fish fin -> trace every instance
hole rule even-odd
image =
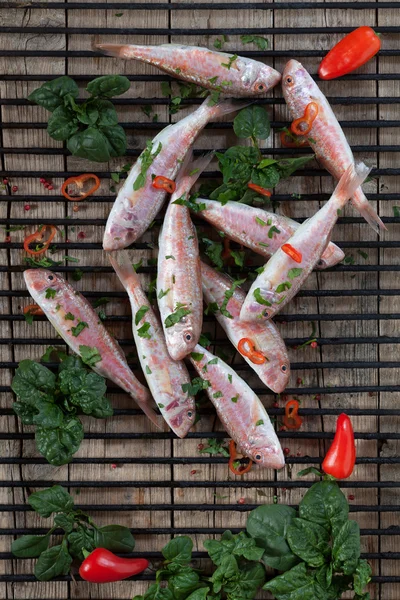
[[[387,228],[378,215],[376,211],[370,203],[360,187],[355,193],[352,198],[352,204],[360,213],[367,222],[373,229],[378,235],[382,229],[387,231]]]
[[[205,100],[202,106],[206,107],[211,112],[210,119],[218,118],[222,116],[242,109],[249,105],[254,103],[254,100],[242,101],[238,101],[230,98],[226,99],[222,99],[214,103],[213,104],[212,96],[208,96]]]
[[[157,414],[151,406],[145,401],[141,401],[137,399],[133,394],[132,397],[138,406],[155,426],[159,429],[161,429],[162,428],[159,421],[160,421]]]
[[[339,206],[339,207],[343,207],[354,194],[359,186],[361,185],[368,175],[371,169],[363,163],[351,163],[340,179],[332,195]]]
[[[140,281],[137,274],[134,269],[128,254],[127,250],[121,250],[117,252],[109,252],[107,253],[112,266],[125,289],[127,289],[132,286],[140,285]]]
[[[125,44],[110,44],[107,43],[103,44],[93,44],[93,50],[101,52],[107,56],[122,58],[129,58],[129,48],[132,46]]]
[[[213,158],[214,156],[214,151],[209,152],[193,161],[193,152],[192,150],[187,153],[179,171],[176,181],[177,188],[183,185],[186,190],[190,190],[202,173],[207,167]]]

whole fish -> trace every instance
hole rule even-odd
[[[167,346],[170,356],[176,360],[181,360],[191,352],[198,342],[201,333],[203,312],[202,291],[199,250],[196,230],[191,220],[189,209],[186,205],[174,203],[188,200],[190,190],[201,173],[211,161],[212,154],[202,157],[196,161],[191,161],[192,152],[189,152],[178,176],[176,189],[170,200],[159,237],[159,246],[157,280],[157,291],[158,305]],[[171,316],[178,306],[185,307],[188,312],[178,321],[171,323]]]
[[[354,157],[343,131],[337,119],[326,98],[312,78],[300,62],[292,59],[286,64],[282,79],[283,94],[293,120],[304,116],[306,107],[312,102],[316,103],[318,107],[317,115],[308,134],[303,137],[308,138],[319,162],[320,162],[338,181],[350,164],[354,163]],[[378,228],[387,229],[373,207],[369,203],[361,187],[354,192],[352,202],[355,207],[376,232],[380,232]]]
[[[150,142],[142,153],[129,173],[122,187],[119,191],[107,221],[103,241],[103,246],[106,251],[116,250],[127,247],[142,235],[148,228],[163,205],[167,192],[163,189],[158,189],[153,186],[153,175],[174,179],[187,152],[200,132],[210,119],[243,108],[247,103],[234,103],[231,99],[212,104],[212,100],[208,98],[195,111],[178,122],[165,128]]]
[[[229,277],[218,272],[209,266],[201,262],[201,272],[204,298],[209,303],[215,303],[220,307],[225,302],[224,315],[219,310],[214,315],[237,350],[240,340],[247,338],[253,343],[256,351],[261,353],[267,360],[261,364],[256,364],[246,356],[242,356],[250,366],[257,374],[263,383],[276,393],[282,393],[288,382],[290,374],[290,363],[286,347],[275,324],[270,320],[262,323],[258,322],[245,322],[240,320],[240,310],[247,295],[238,287],[232,286],[233,282]],[[226,304],[227,295],[229,299]]]
[[[257,276],[248,293],[241,309],[240,318],[245,321],[264,320],[272,317],[295,296],[319,260],[329,241],[334,226],[342,209],[358,187],[366,178],[370,170],[362,163],[355,165],[351,163],[341,179],[329,201],[316,213],[299,227],[290,239],[271,257],[261,273]]]
[[[152,399],[148,389],[139,382],[128,366],[125,356],[114,337],[108,333],[98,316],[86,299],[59,275],[44,269],[29,269],[24,272],[24,278],[29,292],[36,303],[40,306],[55,329],[73,351],[80,356],[82,355],[82,345],[97,349],[102,358],[91,368],[98,374],[112,381],[131,395],[135,401],[152,422],[159,426],[156,413],[151,407]]]
[[[217,412],[219,418],[227,433],[235,442],[239,452],[264,467],[279,469],[283,467],[285,463],[283,452],[275,431],[264,407],[260,400],[240,376],[223,361],[198,344],[190,359],[199,376],[207,383],[206,391]]]
[[[281,77],[279,72],[261,62],[252,59],[195,46],[189,46],[174,44],[164,44],[157,46],[106,44],[96,44],[95,48],[110,56],[128,59],[134,59],[155,66],[176,78],[194,83],[208,89],[220,91],[230,96],[255,96],[265,93],[280,81]]]
[[[225,205],[220,202],[206,199],[198,198],[195,203],[205,206],[204,210],[200,210],[196,214],[203,218],[225,234],[228,238],[241,244],[267,258],[273,255],[294,233],[299,228],[299,223],[287,217],[258,208],[238,202],[228,201]],[[315,269],[324,269],[335,265],[344,259],[345,253],[331,241],[324,251]]]
[[[184,363],[180,361],[174,361],[169,355],[161,326],[141,286],[138,276],[134,270],[126,252],[122,251],[115,255],[109,255],[110,261],[117,275],[128,294],[132,310],[132,328],[139,359],[143,371],[150,389],[165,420],[178,437],[185,437],[195,420],[195,402],[193,397],[183,390],[182,386],[190,386],[190,376]]]

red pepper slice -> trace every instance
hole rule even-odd
[[[141,558],[125,558],[119,557],[108,550],[103,548],[97,548],[87,556],[81,565],[79,571],[80,576],[86,581],[93,583],[107,583],[120,581],[137,574],[145,570],[149,564],[148,560]]]
[[[172,180],[166,177],[162,176],[156,176],[152,183],[153,187],[157,189],[163,189],[169,193],[172,194],[176,189],[176,183]]]
[[[371,27],[363,26],[356,29],[347,35],[333,47],[323,59],[320,65],[318,72],[319,77],[324,80],[330,80],[352,72],[362,66],[378,53],[381,47],[381,41],[379,37]]]
[[[251,470],[253,462],[248,458],[248,464],[242,468],[239,469],[235,467],[234,463],[238,458],[235,441],[231,440],[229,444],[229,451],[230,455],[229,462],[229,469],[234,475],[241,476]]]
[[[297,263],[301,263],[302,261],[302,254],[291,245],[289,244],[283,244],[281,247],[282,251],[295,261]]]
[[[24,306],[23,312],[24,314],[28,314],[38,316],[43,316],[44,314],[43,310],[36,304],[31,304],[25,307]]]
[[[42,225],[39,230],[32,234],[26,237],[24,241],[24,247],[25,251],[31,254],[36,256],[42,254],[47,250],[55,235],[58,229],[53,225]],[[43,247],[37,250],[32,250],[29,245],[35,242],[43,245]],[[49,235],[46,241],[43,241],[45,233],[48,228],[50,230]]]
[[[272,193],[268,190],[256,184],[252,183],[248,183],[248,188],[260,194],[261,195],[268,197],[271,197]]]
[[[262,364],[266,362],[266,358],[262,353],[255,350],[255,346],[253,342],[248,338],[242,338],[238,344],[238,350],[242,355],[246,357],[255,364]]]
[[[280,132],[280,138],[282,146],[289,148],[298,148],[302,147],[309,146],[309,143],[307,139],[302,139],[292,133],[288,130]]]
[[[303,116],[299,118],[294,120],[291,125],[291,130],[295,135],[303,136],[309,133],[315,120],[317,116],[319,111],[318,104],[315,102],[311,102],[306,106],[305,112]]]
[[[283,422],[287,429],[296,430],[300,428],[302,424],[302,418],[298,414],[299,406],[299,402],[296,400],[291,400],[286,403],[285,408],[285,414],[283,420]]]
[[[352,473],[354,468],[356,457],[356,453],[353,428],[350,418],[346,414],[342,413],[338,417],[336,425],[336,432],[332,443],[326,455],[322,464],[322,468],[325,473],[339,479],[347,479]]]
[[[100,184],[100,179],[94,174],[90,173],[86,173],[79,176],[74,176],[67,179],[63,184],[61,190],[62,195],[69,200],[74,202],[82,200],[91,195],[99,188]],[[79,192],[77,196],[73,196],[69,195],[68,191],[68,186],[74,184],[75,184]],[[83,190],[84,184],[91,179],[95,180],[94,181],[94,185],[90,189],[85,192]]]

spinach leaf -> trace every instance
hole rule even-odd
[[[32,101],[50,111],[54,111],[58,106],[62,106],[64,102],[64,98],[69,95],[75,99],[79,94],[79,89],[76,83],[69,76],[63,76],[45,83],[40,87],[35,90],[28,96],[28,100]]]
[[[135,541],[129,529],[126,527],[118,525],[108,525],[94,530],[94,542],[97,548],[105,548],[116,553],[131,552],[135,546]]]
[[[34,425],[34,418],[37,414],[37,410],[35,406],[31,405],[21,402],[15,402],[12,404],[12,408],[19,417],[24,425]]]
[[[41,516],[45,518],[50,517],[53,513],[64,512],[68,512],[72,510],[74,506],[73,498],[70,495],[61,485],[56,485],[52,487],[41,491],[32,493],[28,498],[28,502],[33,509]]]
[[[346,575],[352,575],[356,570],[360,556],[360,531],[358,523],[352,520],[346,521],[334,536],[332,552],[333,560],[333,567],[335,571],[343,572]]]
[[[94,530],[89,528],[83,524],[79,524],[77,529],[68,534],[68,545],[70,553],[76,558],[83,560],[84,558],[83,550],[91,552],[95,549],[96,545],[94,539]]]
[[[313,567],[320,567],[325,563],[330,555],[330,535],[327,529],[317,524],[297,518],[294,518],[289,526],[287,530],[287,540],[292,552],[298,556],[309,565]]]
[[[243,600],[241,599],[252,600],[255,596],[259,588],[262,587],[265,581],[265,570],[260,563],[247,563],[240,566],[240,570],[235,578],[224,585],[224,590],[230,599]]]
[[[98,162],[107,162],[111,156],[109,149],[109,144],[107,138],[102,134],[103,133],[92,125],[70,137],[67,143],[67,147],[71,153],[75,156]]]
[[[320,594],[321,590],[319,585],[314,578],[311,572],[307,570],[306,564],[302,562],[291,569],[269,581],[262,588],[271,592],[277,600],[309,600],[324,599],[326,596]]]
[[[213,574],[210,580],[213,584],[213,589],[214,593],[219,593],[226,582],[234,578],[239,572],[237,561],[233,555],[229,554],[222,559],[221,564],[216,570]]]
[[[168,588],[162,587],[156,583],[150,586],[143,596],[138,595],[134,597],[133,600],[174,600],[172,592]]]
[[[172,575],[169,579],[169,586],[173,595],[176,600],[183,600],[197,588],[199,584],[199,575],[190,567],[189,566],[180,569],[176,574]]]
[[[278,184],[280,180],[280,176],[278,171],[275,165],[270,165],[262,169],[258,168],[253,169],[251,177],[251,182],[264,188],[268,189],[273,188]]]
[[[28,360],[22,360],[19,364],[11,385],[12,389],[20,400],[29,404],[35,405],[37,401],[49,402],[53,402],[54,393],[56,382],[56,377],[51,371],[41,364]]]
[[[95,406],[92,405],[91,412],[85,414],[89,414],[95,418],[102,419],[112,416],[114,413],[111,403],[107,398],[103,396],[103,397],[97,399]]]
[[[316,523],[326,528],[330,531],[333,529],[338,529],[347,521],[348,517],[349,509],[347,501],[336,482],[328,480],[314,484],[306,493],[299,505],[299,516],[308,521]]]
[[[23,536],[12,542],[11,550],[14,556],[21,558],[35,558],[37,557],[48,548],[49,543],[50,539],[50,534],[49,532],[46,536],[27,535]]]
[[[216,540],[207,540],[204,542],[204,546],[213,562],[218,566],[220,565],[224,557],[230,554],[240,557],[245,557],[247,560],[260,561],[264,553],[264,548],[258,547],[255,540],[247,536],[245,532],[241,532],[236,535],[232,535],[229,531],[224,533],[220,541]]]
[[[190,562],[192,553],[193,543],[189,537],[185,536],[178,536],[170,541],[162,550],[162,553],[167,562],[173,562],[181,564],[185,564]]]
[[[97,110],[99,115],[98,119],[97,124],[100,128],[107,127],[112,127],[118,124],[118,116],[114,106],[111,101],[103,99],[97,98],[91,102],[93,102]]]
[[[367,586],[371,579],[371,575],[372,571],[370,566],[368,562],[364,559],[359,559],[356,569],[354,573],[354,590],[356,594],[362,595],[365,587]]]
[[[48,134],[54,139],[58,141],[64,141],[77,132],[79,127],[72,111],[61,105],[56,108],[49,119],[47,129]]]
[[[257,508],[251,512],[247,520],[246,529],[249,535],[255,539],[257,546],[265,549],[262,560],[266,565],[283,571],[289,569],[300,561],[298,557],[293,554],[286,540],[287,531],[289,526],[296,516],[296,512],[293,508],[283,505],[264,505]]]
[[[32,424],[40,426],[47,429],[56,428],[61,426],[64,416],[63,411],[56,405],[50,402],[42,402],[38,401],[36,405],[36,412],[32,419]]]
[[[186,600],[206,600],[207,596],[208,595],[210,591],[209,587],[203,587],[196,590],[189,595]]]
[[[216,153],[221,171],[223,175],[223,179],[224,183],[228,183],[232,180],[238,180],[247,183],[250,179],[253,168],[259,161],[259,157],[257,149],[253,147],[235,146],[230,148],[223,153]]]
[[[233,126],[235,134],[240,138],[248,138],[266,140],[270,134],[270,122],[268,114],[262,106],[255,105],[242,109],[234,119]]]
[[[130,83],[127,77],[119,75],[107,75],[105,76],[99,77],[91,81],[87,86],[86,91],[91,95],[96,97],[100,96],[103,98],[109,98],[123,94],[130,88]]]
[[[66,513],[62,512],[64,513],[59,513],[55,515],[54,520],[54,525],[63,529],[66,533],[70,533],[73,529],[75,521],[74,514],[72,513]]]
[[[49,463],[57,466],[68,463],[72,458],[74,453],[78,450],[84,435],[83,427],[78,417],[66,416],[62,422],[61,426],[55,429],[46,429],[42,427],[38,427],[35,434],[36,443],[39,451],[46,459]]]
[[[64,539],[61,545],[54,546],[41,554],[35,566],[34,572],[37,579],[41,581],[47,581],[60,575],[66,575],[68,572],[72,562],[72,558],[69,553],[66,541]]]
[[[116,157],[123,156],[125,153],[127,148],[127,144],[125,132],[123,128],[119,125],[113,125],[115,126],[103,127],[101,128],[101,132],[106,141],[109,153],[111,157]]]

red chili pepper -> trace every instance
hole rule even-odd
[[[381,41],[379,37],[371,27],[366,26],[362,26],[351,32],[335,45],[322,60],[318,72],[319,77],[324,80],[330,80],[352,72],[360,67],[370,60],[381,49]]]
[[[356,456],[353,427],[350,418],[343,413],[338,416],[336,427],[336,432],[332,443],[326,455],[322,464],[322,468],[325,473],[339,479],[345,479],[350,476],[354,468]]]
[[[166,177],[162,176],[156,176],[152,183],[153,187],[157,189],[163,189],[166,191],[171,194],[175,191],[176,187],[176,183],[172,180]]]
[[[149,564],[148,560],[141,558],[122,558],[117,556],[108,550],[103,548],[97,548],[87,556],[81,565],[79,571],[80,576],[85,580],[92,583],[102,583],[117,582],[137,574],[141,572],[147,568]]]
[[[295,261],[297,263],[301,263],[302,261],[302,254],[291,245],[289,244],[285,244],[281,246],[282,251]]]
[[[94,174],[90,173],[86,173],[81,175],[68,178],[62,185],[61,192],[64,197],[71,201],[80,201],[84,199],[95,192],[99,188],[100,184],[100,179]],[[73,185],[71,184],[75,184],[78,189],[78,196],[70,196],[67,190],[69,185]],[[85,192],[83,190],[84,184],[93,178],[94,182],[92,187]]]
[[[309,146],[309,143],[307,139],[302,139],[294,134],[288,130],[280,132],[280,138],[282,146],[289,148],[298,148],[302,147]]]
[[[238,457],[234,440],[231,440],[229,444],[229,452],[230,456],[229,461],[229,468],[231,472],[235,475],[240,476],[250,471],[252,467],[253,462],[249,459],[247,465],[240,469],[236,468],[234,464]]]
[[[299,118],[294,120],[291,125],[291,130],[295,135],[303,136],[309,133],[312,127],[313,123],[317,116],[319,111],[317,102],[311,102],[306,106],[305,112],[303,116]]]
[[[299,406],[299,402],[296,400],[291,400],[286,403],[285,408],[285,414],[283,420],[284,426],[288,429],[292,430],[296,430],[300,428],[302,424],[302,418],[298,414]]]
[[[38,316],[43,316],[44,314],[43,310],[36,304],[31,304],[25,307],[24,306],[23,312],[24,314],[28,314]]]
[[[55,235],[58,229],[53,225],[43,225],[34,233],[26,237],[24,241],[24,248],[27,253],[34,255],[38,255],[42,254],[47,250]],[[36,242],[43,245],[43,247],[37,250],[33,250],[30,248],[30,244]],[[43,240],[47,229],[51,230],[48,237],[44,242]]]
[[[248,188],[253,190],[254,191],[255,191],[261,195],[269,197],[271,197],[272,193],[268,190],[256,184],[252,183],[248,183]]]
[[[266,358],[262,353],[255,350],[255,346],[253,342],[248,338],[242,338],[238,344],[238,351],[244,356],[248,358],[255,364],[262,364],[266,362]]]

